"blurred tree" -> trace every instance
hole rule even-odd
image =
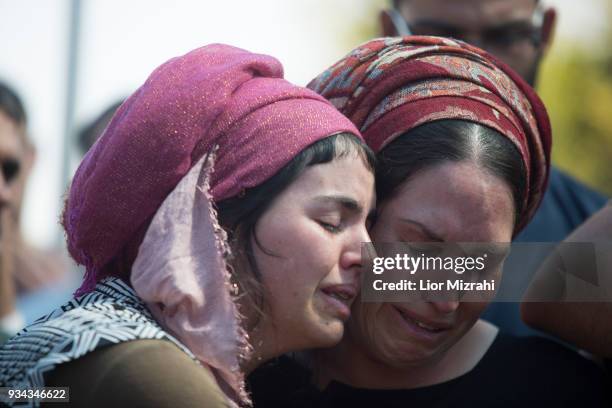
[[[378,15],[380,11],[390,6],[390,0],[366,0],[362,9],[362,12],[356,20],[349,26],[347,25],[346,30],[342,38],[343,43],[346,44],[347,51],[353,49],[359,45],[371,39],[378,37],[382,35],[379,23]]]
[[[553,147],[553,160],[558,166],[599,190],[612,196],[612,50],[609,46],[612,42],[612,29],[608,29],[603,47],[592,46],[587,48],[573,44],[563,44],[548,57],[541,72],[538,89],[550,113],[553,129],[554,140]],[[608,6],[608,13],[612,18],[612,7]]]

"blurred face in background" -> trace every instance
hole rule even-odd
[[[6,114],[0,110],[0,209],[4,223],[5,216],[9,215],[16,221],[19,215],[25,182],[33,157],[33,152],[27,143],[25,136],[25,131],[24,126],[15,122]]]
[[[530,84],[534,86],[540,61],[550,42],[556,13],[551,9],[545,10],[534,0],[397,0],[397,9],[383,12],[381,19],[384,35],[404,35],[406,30],[415,35],[432,35],[459,39],[483,49],[498,57],[521,75]]]

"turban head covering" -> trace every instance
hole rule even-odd
[[[474,122],[493,128],[511,141],[521,154],[527,175],[525,197],[521,197],[524,209],[515,226],[515,235],[527,224],[539,206],[547,184],[550,163],[551,127],[545,107],[531,87],[506,65],[484,51],[460,41],[437,37],[410,36],[404,37],[375,39],[358,47],[312,81],[308,87],[327,98],[359,128],[369,146],[377,153],[397,137],[418,126],[439,120],[458,119]]]
[[[310,90],[296,86],[284,80],[282,66],[276,59],[225,45],[212,44],[170,60],[156,69],[141,87],[121,105],[100,138],[84,158],[73,179],[63,216],[69,252],[76,261],[86,267],[85,281],[76,295],[91,291],[102,277],[112,275],[124,278],[147,304],[159,323],[178,337],[202,363],[212,369],[225,391],[239,400],[246,400],[239,370],[239,357],[247,352],[246,337],[240,326],[240,318],[231,293],[225,256],[228,250],[224,234],[218,224],[212,203],[234,196],[267,180],[309,145],[330,135],[345,132],[360,136],[354,125],[323,98]]]

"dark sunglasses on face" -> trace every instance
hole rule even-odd
[[[19,161],[13,158],[8,158],[4,159],[0,159],[1,169],[4,180],[6,184],[10,184],[16,179],[19,174],[20,169],[21,165]]]
[[[518,21],[482,30],[476,38],[470,36],[462,29],[447,23],[431,20],[424,20],[412,22],[410,25],[396,9],[390,9],[386,11],[392,22],[398,35],[431,35],[452,38],[468,42],[486,49],[507,50],[519,44],[525,44],[529,43],[535,47],[539,46],[541,41],[541,27],[542,15],[541,9],[537,9],[531,21]]]

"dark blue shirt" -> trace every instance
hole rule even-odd
[[[553,166],[550,175],[549,184],[541,205],[530,224],[516,237],[515,242],[559,242],[563,240],[575,229],[606,204],[608,198],[588,187]],[[516,335],[539,334],[525,325],[520,318],[519,303],[493,302],[482,316],[501,328],[504,332]],[[511,254],[506,261],[509,269],[517,270],[510,267],[514,264],[520,264],[522,270],[526,271],[526,275],[522,279],[521,286],[526,287],[537,268],[545,258],[547,254],[547,249],[539,252],[534,251],[533,256],[517,259]],[[504,285],[509,283],[503,278],[500,291],[504,290]]]

